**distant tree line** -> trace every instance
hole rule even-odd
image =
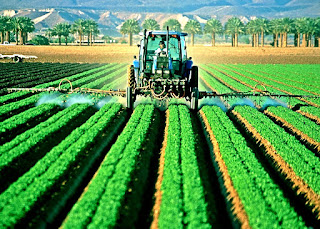
[[[26,17],[16,17],[0,16],[0,41],[1,45],[5,41],[11,42],[10,41],[10,36],[12,32],[15,36],[15,39],[16,45],[20,44],[22,45],[26,43],[28,39],[28,33],[30,33],[34,31],[35,30],[34,23],[30,18]]]
[[[203,28],[197,20],[189,20],[186,24],[183,29],[179,21],[175,19],[168,19],[162,26],[163,31],[168,25],[170,30],[180,31],[184,31],[190,34],[191,38],[191,45],[194,46],[194,39],[196,34],[210,34],[212,46],[215,46],[216,35],[221,34],[230,35],[231,39],[231,46],[238,47],[239,34],[247,34],[252,36],[252,47],[265,46],[265,35],[273,35],[273,40],[272,45],[275,47],[287,47],[288,41],[288,34],[294,34],[294,45],[297,47],[310,47],[312,46],[319,47],[320,39],[320,18],[307,18],[307,17],[292,19],[288,18],[274,19],[270,20],[259,18],[252,20],[245,24],[238,18],[234,17],[228,20],[224,26],[218,19],[211,19],[207,21]],[[65,23],[57,23],[54,27],[47,30],[45,35],[50,39],[54,36],[58,37],[59,46],[61,45],[63,37],[67,46],[69,34],[75,34],[79,40],[79,45],[82,45],[85,35],[88,39],[86,44],[92,45],[94,37],[99,34],[98,23],[92,20],[77,19],[73,24]],[[28,39],[28,33],[35,31],[34,23],[29,17],[16,17],[0,16],[0,43],[4,43],[4,41],[10,41],[10,36],[12,32],[15,36],[15,40],[16,44],[25,44]],[[160,25],[155,19],[146,19],[142,24],[142,28],[136,19],[128,19],[121,25],[120,33],[129,35],[129,45],[132,46],[132,35],[139,33],[142,29],[153,30],[160,30]]]
[[[211,19],[207,21],[203,29],[199,22],[195,20],[189,20],[182,30],[181,25],[177,19],[170,19],[165,22],[162,29],[165,30],[168,25],[170,30],[181,31],[185,31],[191,35],[191,45],[194,46],[194,34],[211,34],[212,46],[215,46],[215,39],[217,34],[226,34],[231,36],[231,44],[234,48],[238,46],[238,38],[240,34],[248,34],[252,36],[252,47],[264,46],[265,43],[264,38],[266,34],[273,34],[273,40],[272,45],[275,47],[287,47],[288,41],[288,33],[294,34],[294,45],[297,47],[310,47],[312,46],[319,47],[320,39],[320,18],[308,18],[304,17],[295,19],[285,18],[269,20],[261,18],[254,19],[245,24],[238,18],[234,17],[229,19],[223,27],[219,20],[215,19]],[[129,34],[129,45],[132,45],[132,35],[140,32],[141,28],[138,21],[134,19],[128,19],[123,24],[120,31],[123,34]],[[155,19],[146,19],[142,25],[142,29],[153,30],[159,30],[160,26]],[[314,38],[314,42],[312,45],[312,38]],[[301,34],[302,36],[302,42],[301,39]]]
[[[46,35],[49,39],[50,40],[52,36],[58,36],[59,45],[61,45],[62,39],[63,36],[66,46],[68,42],[68,38],[70,34],[75,34],[78,36],[79,40],[79,45],[81,46],[83,42],[85,34],[88,38],[87,42],[88,46],[93,44],[93,38],[94,36],[99,34],[98,24],[94,20],[88,19],[90,20],[78,19],[71,25],[68,23],[60,23],[56,24],[53,28],[49,28],[46,32]]]

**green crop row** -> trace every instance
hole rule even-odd
[[[7,116],[8,118],[10,113],[19,111],[21,109],[26,109],[30,107],[37,102],[40,96],[41,95],[37,94],[19,101],[14,102],[4,105],[0,107],[0,120],[4,120]]]
[[[98,227],[109,228],[115,226],[120,214],[120,208],[123,208],[124,200],[129,188],[130,183],[134,172],[138,166],[144,168],[144,174],[148,174],[148,166],[150,159],[145,160],[145,163],[141,163],[142,158],[150,158],[152,151],[151,149],[143,150],[143,147],[154,123],[153,119],[155,111],[154,105],[138,105],[135,109],[125,128],[119,136],[117,140],[108,153],[100,167],[95,177],[91,182],[88,188],[80,200],[76,203],[67,217],[67,221],[63,225],[64,228],[94,228]],[[129,218],[136,218],[138,213],[136,210]],[[144,179],[138,178],[142,185]],[[137,189],[133,189],[132,192],[137,192]]]
[[[167,144],[165,149],[163,177],[161,188],[162,195],[161,199],[160,212],[158,223],[159,228],[184,228],[184,226],[192,228],[210,228],[208,220],[208,216],[204,190],[200,176],[199,167],[197,163],[197,154],[195,146],[196,142],[189,111],[187,107],[183,105],[171,105],[169,108],[169,122],[167,140]]]
[[[247,92],[252,90],[251,88],[243,84],[242,84],[234,79],[231,78],[221,72],[218,71],[208,65],[201,65],[202,68],[209,72],[209,74],[211,74],[222,80],[226,83],[240,91]]]
[[[281,118],[290,124],[297,129],[305,134],[309,137],[316,141],[320,144],[320,126],[310,120],[302,115],[291,110],[283,107],[270,107],[266,110]],[[309,139],[304,139],[307,140]]]
[[[219,150],[222,158],[225,164],[233,186],[237,192],[248,218],[249,224],[252,228],[305,228],[304,223],[301,218],[297,214],[287,198],[279,187],[272,179],[250,148],[247,146],[246,141],[239,131],[235,127],[232,122],[225,113],[219,107],[211,106],[213,107],[205,106],[202,110],[218,143]],[[222,190],[226,190],[228,196],[228,186],[226,181]],[[226,172],[220,167],[221,173]]]
[[[102,90],[119,89],[126,89],[124,88],[120,88],[120,86],[126,84],[127,80],[127,74],[126,74],[122,76],[121,76],[113,81],[105,85],[101,88]]]
[[[8,141],[10,135],[14,134],[17,135],[16,133],[22,132],[26,127],[27,125],[30,129],[30,126],[35,125],[39,123],[48,117],[54,114],[58,111],[58,106],[54,104],[44,104],[37,107],[32,108],[26,111],[5,120],[6,121],[0,122],[0,142],[3,144],[4,140]]]
[[[63,127],[68,125],[88,110],[90,106],[86,104],[76,104],[53,116],[46,121],[41,123],[35,127],[21,134],[16,137],[11,141],[5,144],[0,147],[0,172],[4,170],[5,167],[10,167],[13,162],[23,155],[24,155],[31,150],[37,145],[39,145],[44,141],[49,138],[55,135]]]
[[[299,95],[305,95],[314,96],[314,94],[295,88],[288,85],[287,85],[271,80],[270,76],[267,77],[262,75],[263,74],[255,74],[248,72],[249,71],[245,68],[244,68],[240,70],[238,69],[234,69],[238,72],[243,74],[247,76],[255,79],[259,82],[264,84],[273,86],[276,89],[283,90],[289,93]],[[309,99],[307,98],[305,99],[316,104],[320,105],[320,99]],[[232,66],[228,65],[225,65],[227,68],[232,69]],[[271,87],[268,87],[268,90],[271,91]],[[304,102],[300,102],[298,103],[302,103]]]
[[[220,71],[225,73],[239,80],[244,83],[249,85],[252,87],[256,87],[256,89],[260,90],[264,90],[264,88],[260,85],[256,86],[261,82],[255,78],[255,76],[246,72],[246,73],[239,71],[240,74],[234,72],[233,71],[238,69],[232,69],[232,65],[214,65],[210,64],[209,66],[213,66]],[[286,93],[271,87],[266,87],[266,88],[270,93],[275,94],[281,94],[279,95],[286,94]],[[260,98],[258,97],[251,97],[252,100],[255,101],[262,106],[265,102],[267,98],[267,97]],[[293,105],[305,103],[295,98],[291,98],[290,101],[290,105],[295,106]],[[288,99],[281,99],[284,101],[288,101]],[[229,78],[226,74],[225,78]],[[242,72],[243,75],[241,75]]]
[[[266,64],[262,65],[231,65],[243,69],[245,69],[256,72],[259,74],[264,74],[275,79],[284,83],[289,84],[293,86],[301,86],[302,83],[304,88],[317,93],[320,93],[319,87],[314,87],[314,85],[320,85],[320,77],[319,73],[320,69],[318,65],[296,64],[293,65],[289,64],[281,65],[283,64],[271,65]]]
[[[28,107],[32,106],[32,104],[36,103],[40,97],[40,96],[45,94],[45,92],[43,93],[37,94],[22,100],[1,106],[2,109],[0,111],[0,117],[5,114],[11,112],[16,111]],[[99,85],[104,82],[106,81],[104,80],[110,79],[120,73],[123,72],[123,68],[120,69],[106,76],[87,84],[83,85],[80,85],[86,88],[93,88]],[[90,76],[91,77],[86,77],[82,79],[79,80],[82,82],[88,82],[87,78],[93,79],[107,72],[111,72],[110,71],[109,67],[107,70],[104,70]],[[64,84],[63,83],[62,88],[70,88],[70,84]],[[119,65],[117,65],[113,68],[119,68]],[[74,86],[79,86],[78,84],[79,82]],[[48,86],[47,84],[45,87]],[[111,65],[106,65],[109,66]],[[20,92],[23,93],[25,92]],[[30,93],[32,92],[27,92]]]
[[[124,64],[108,64],[109,68],[105,69],[94,74],[89,75],[91,76],[84,77],[75,81],[72,81],[72,84],[73,88],[77,87],[81,87],[92,88],[90,85],[95,82],[99,82],[103,79],[112,75],[112,76],[116,75],[114,73],[119,71],[122,70],[123,72],[123,68]],[[61,86],[61,87],[65,89],[70,88],[70,84],[66,83]]]
[[[292,168],[296,175],[303,179],[315,193],[320,194],[320,158],[318,157],[304,146],[293,136],[289,134],[283,129],[277,125],[271,120],[262,113],[250,107],[244,106],[239,106],[235,108],[236,113],[237,112],[251,124],[263,138],[270,142],[275,149],[278,155],[283,158],[286,163]]]
[[[309,106],[304,106],[300,108],[300,111],[310,114],[314,116],[316,116],[316,118],[320,120],[320,108],[313,107]],[[320,124],[319,122],[318,124]]]
[[[106,69],[107,69],[114,65],[113,64],[110,64],[106,65],[96,68],[83,72],[76,74],[72,76],[68,77],[69,80],[74,81],[78,79],[83,79],[81,78],[89,76],[89,74],[97,74],[97,73]],[[28,94],[32,95],[32,92],[25,91],[23,92],[16,92],[2,96],[0,98],[0,103],[3,103],[9,100],[16,99],[17,99]],[[42,88],[53,87],[51,86],[57,87],[59,84],[61,80],[61,79],[51,82],[42,84],[35,86],[35,88]]]
[[[225,93],[234,92],[230,88],[226,86],[217,80],[208,73],[205,71],[201,69],[199,69],[199,75],[214,89],[218,92],[221,93]]]
[[[5,88],[3,89],[14,87],[14,88],[19,87],[31,87],[44,83],[49,82],[63,78],[66,78],[75,74],[83,72],[97,67],[97,64],[91,64],[93,65],[87,64],[67,64],[64,66],[55,67],[54,63],[53,65],[48,67],[48,68],[38,72],[34,73],[25,73],[24,75],[9,77],[8,76],[7,81],[3,82],[0,83],[0,88]]]
[[[1,219],[0,223],[0,227],[12,227],[25,217],[27,213],[37,206],[41,206],[43,197],[47,195],[60,183],[64,180],[69,179],[68,172],[78,161],[82,155],[85,155],[87,150],[94,145],[96,139],[101,138],[101,134],[105,133],[105,138],[113,139],[115,132],[107,131],[110,128],[113,121],[119,114],[122,108],[121,104],[107,104],[87,120],[88,121],[76,129],[63,141],[49,152],[40,160],[26,173],[22,176],[0,195],[0,215]]]

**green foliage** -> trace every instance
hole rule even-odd
[[[220,21],[216,19],[212,18],[213,19],[208,20],[205,25],[204,28],[204,32],[207,33],[222,33],[223,29],[223,27]]]
[[[228,34],[238,34],[243,33],[245,28],[244,25],[239,18],[233,17],[234,18],[230,18],[225,25],[225,32]]]
[[[152,30],[160,30],[160,26],[156,20],[152,19],[146,19],[143,24],[143,26],[142,24],[143,29]]]
[[[59,145],[55,147],[48,153],[29,171],[14,183],[4,192],[0,196],[0,215],[3,219],[0,223],[0,227],[12,227],[32,209],[37,204],[39,204],[39,200],[50,191],[66,177],[68,177],[68,172],[92,144],[103,133],[114,135],[114,132],[105,131],[111,127],[112,120],[117,116],[122,107],[119,103],[113,105],[106,105],[94,115],[84,124],[75,130],[63,141]],[[113,136],[108,137],[112,138]]]
[[[308,136],[316,141],[320,143],[320,126],[315,123],[302,115],[289,109],[282,107],[269,107],[267,110],[277,116],[283,119]]]
[[[169,26],[169,30],[177,31],[181,31],[181,25],[179,21],[175,19],[168,19],[163,25],[162,29],[165,30],[167,29],[167,26]]]
[[[155,122],[153,120],[155,109],[153,105],[138,105],[135,109],[125,128],[119,136],[117,140],[108,153],[99,170],[82,199],[75,204],[68,216],[68,220],[62,225],[66,228],[83,227],[91,228],[102,227],[106,228],[115,227],[120,214],[120,210],[123,206],[123,202],[127,194],[133,174],[137,169],[137,165],[144,168],[144,174],[148,173],[147,170],[150,159],[145,160],[142,158],[150,158],[151,151],[142,150],[150,131]],[[130,216],[134,219],[139,210],[137,207],[137,211]],[[138,177],[139,181],[143,183],[142,177]],[[146,163],[141,163],[143,159]],[[134,190],[136,193],[138,190]]]
[[[208,216],[206,207],[204,190],[200,176],[199,167],[197,160],[197,154],[195,146],[195,134],[192,125],[190,113],[188,109],[185,105],[169,105],[169,123],[167,141],[167,145],[165,151],[165,158],[163,175],[163,179],[161,187],[162,195],[161,200],[159,220],[159,228],[182,228],[185,226],[192,228],[211,228],[208,222]]]
[[[36,36],[32,38],[29,42],[30,43],[37,45],[49,45],[49,39],[41,35],[36,35]]]
[[[246,144],[246,141],[239,131],[235,127],[232,122],[224,112],[219,107],[213,106],[206,106],[201,109],[207,118],[214,135],[219,145],[219,149],[226,166],[233,185],[239,196],[249,219],[249,225],[253,228],[306,228],[302,220],[295,211],[279,186],[273,180],[252,151]],[[245,108],[240,110],[254,113],[259,113],[258,111],[252,112],[252,108]],[[243,107],[236,107],[237,111]]]
[[[137,20],[133,19],[129,19],[125,21],[121,27],[120,32],[123,34],[135,34],[139,33],[141,29],[139,24]]]
[[[293,136],[288,133],[283,129],[277,125],[271,120],[262,113],[250,107],[244,106],[236,106],[235,111],[239,112],[262,136],[265,139],[272,144],[276,151],[289,165],[297,175],[301,178],[318,194],[320,194],[320,181],[318,178],[320,174],[320,159],[314,153],[309,150],[304,146]]]
[[[202,33],[202,29],[201,25],[198,21],[194,20],[189,20],[186,24],[184,28],[184,31],[188,32],[186,33],[195,34],[200,34]]]

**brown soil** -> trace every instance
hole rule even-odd
[[[232,208],[233,213],[239,221],[240,225],[240,228],[244,229],[247,228],[251,228],[251,227],[249,223],[249,219],[239,196],[235,188],[234,187],[226,165],[222,157],[220,150],[219,144],[211,128],[206,116],[202,110],[200,110],[200,115],[205,126],[208,134],[209,134],[210,140],[213,146],[213,152],[215,156],[215,159],[219,167],[226,191],[228,193],[228,197],[227,198],[231,203],[233,207]]]
[[[289,164],[280,156],[272,145],[264,138],[257,131],[246,119],[241,116],[242,115],[234,110],[233,109],[232,113],[237,120],[241,123],[257,142],[260,145],[264,148],[267,155],[273,162],[276,169],[284,176],[286,180],[290,182],[292,189],[296,191],[298,195],[302,195],[305,199],[307,205],[311,206],[314,209],[312,210],[317,216],[318,221],[320,218],[320,196],[301,178],[297,175]]]
[[[245,46],[241,46],[236,48],[224,46],[211,47],[197,45],[193,47],[189,46],[187,50],[188,52],[188,56],[191,56],[196,64],[204,63],[225,64],[232,63],[253,64],[320,64],[320,48],[310,47],[312,48],[300,48],[290,47],[284,48],[262,47],[256,48]],[[134,55],[138,56],[139,51],[137,46],[132,46],[116,44],[102,46],[0,46],[0,54],[13,54],[15,53],[27,55],[35,55],[39,58],[35,61],[44,62],[70,62],[93,63],[108,63],[112,62],[121,63],[130,63],[133,59]]]
[[[156,184],[155,201],[155,203],[153,207],[153,221],[150,228],[155,229],[159,228],[158,226],[160,211],[161,202],[162,198],[162,194],[161,187],[163,179],[163,173],[165,161],[165,152],[167,145],[167,141],[169,125],[169,109],[167,109],[166,112],[166,123],[164,137],[161,150],[160,153],[160,158],[158,172],[158,176]]]

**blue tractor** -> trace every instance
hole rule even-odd
[[[141,40],[139,46],[139,58],[134,57],[133,65],[128,65],[128,83],[126,91],[127,107],[131,110],[138,95],[149,96],[157,100],[164,100],[172,98],[183,98],[187,101],[190,101],[190,106],[192,110],[198,110],[198,104],[199,93],[198,86],[198,67],[193,65],[191,57],[187,58],[187,53],[185,37],[187,36],[187,33],[172,31],[167,30],[165,31],[145,31],[141,34],[143,38]]]

